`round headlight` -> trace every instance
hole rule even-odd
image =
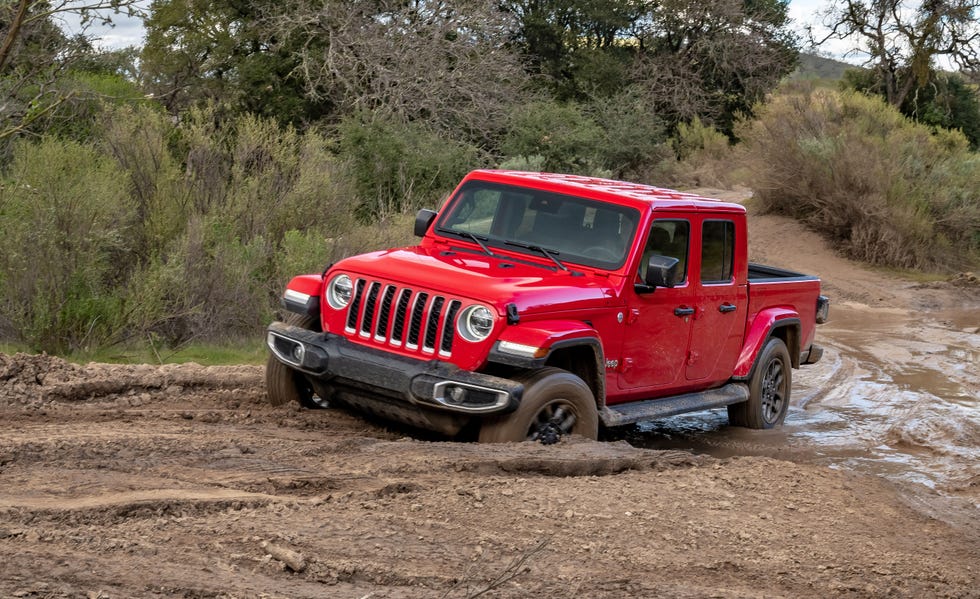
[[[353,293],[353,283],[350,277],[345,274],[341,274],[334,277],[328,285],[326,296],[328,304],[333,308],[338,310],[344,308],[350,303]]]
[[[492,331],[494,323],[493,313],[487,307],[479,305],[475,305],[467,308],[461,312],[457,322],[457,330],[460,336],[468,341],[475,342],[479,342],[488,338]]]

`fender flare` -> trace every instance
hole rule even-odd
[[[801,326],[801,320],[799,315],[793,308],[785,308],[776,307],[766,309],[758,313],[748,328],[743,347],[733,372],[732,379],[739,381],[749,380],[753,374],[759,354],[764,346],[777,330],[788,328],[792,328],[798,333]],[[799,367],[799,347],[788,347],[793,367]]]
[[[282,306],[287,311],[320,319],[320,300],[325,280],[323,275],[301,275],[295,277],[288,283],[281,299]]]
[[[595,357],[595,397],[599,410],[605,403],[605,362],[603,348],[597,331],[591,326],[581,321],[567,320],[546,320],[511,326],[506,328],[494,343],[488,355],[489,362],[533,370],[543,368],[556,351],[576,347],[588,347]]]

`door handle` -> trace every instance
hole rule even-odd
[[[719,306],[719,311],[722,313],[726,313],[733,312],[737,310],[737,306],[733,304],[727,302]]]
[[[679,317],[684,316],[689,316],[695,314],[695,308],[689,307],[678,307],[673,310],[674,315]]]

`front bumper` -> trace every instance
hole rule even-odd
[[[438,360],[418,360],[355,344],[336,334],[316,332],[274,321],[267,329],[267,343],[276,358],[285,364],[330,387],[370,394],[405,403],[420,409],[471,415],[506,413],[517,408],[524,386],[511,380],[463,370],[451,363]]]

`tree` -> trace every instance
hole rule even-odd
[[[626,69],[640,49],[634,34],[634,28],[647,14],[647,3],[640,0],[503,0],[500,7],[516,19],[516,28],[511,34],[512,41],[526,58],[528,71],[537,78],[560,100],[581,99],[598,91],[604,95],[615,94],[626,75]]]
[[[497,136],[509,106],[522,101],[526,80],[519,55],[507,47],[507,33],[513,29],[512,18],[482,0],[298,0],[267,14],[265,22],[269,32],[266,38],[290,43],[299,62],[298,70],[309,97],[333,107],[337,116],[369,111],[384,119],[395,119],[403,122],[424,121],[435,130],[459,140],[490,146]]]
[[[92,23],[111,24],[113,16],[122,13],[133,16],[139,14],[136,0],[90,0],[86,1],[58,0],[54,2],[37,0],[19,0],[0,4],[0,140],[5,140],[29,130],[38,121],[49,119],[72,98],[81,93],[66,77],[77,64],[96,53],[86,33]],[[82,33],[69,37],[54,22],[55,17],[70,13],[78,16],[82,27]]]
[[[903,107],[912,92],[926,86],[937,67],[937,59],[944,58],[965,72],[980,70],[980,24],[978,12],[980,0],[925,0],[911,5],[900,0],[835,0],[825,14],[825,23],[830,29],[830,33],[813,43],[820,45],[831,39],[846,40],[857,38],[863,42],[868,56],[866,64],[873,72],[875,79],[875,91],[881,93],[892,106]]]
[[[780,0],[665,0],[657,3],[634,0],[507,0],[502,5],[519,20],[512,40],[524,52],[532,76],[543,78],[551,92],[560,100],[609,98],[628,89],[641,90],[650,110],[672,124],[700,117],[729,132],[736,113],[747,112],[795,66],[798,54],[796,37],[788,30],[787,4]]]
[[[277,9],[278,3],[267,0],[244,2],[237,0],[219,0],[212,2],[199,2],[192,0],[154,0],[145,23],[147,34],[141,57],[141,69],[148,89],[174,114],[182,113],[190,107],[210,101],[235,106],[237,110],[274,118],[280,122],[301,125],[322,116],[323,106],[305,97],[302,80],[295,75],[298,62],[288,41],[274,38],[261,25],[262,18]]]
[[[738,114],[751,114],[753,106],[785,76],[795,68],[798,58],[798,40],[790,30],[786,3],[779,0],[722,0],[715,2],[700,0],[667,0],[656,5],[647,21],[638,28],[639,47],[646,49],[636,63],[632,75],[661,115],[673,123],[691,121],[696,116],[730,135]]]
[[[961,131],[970,143],[971,148],[975,150],[980,149],[980,94],[959,75],[933,71],[926,84],[913,90],[899,108],[904,115],[926,125]],[[862,69],[851,69],[846,71],[842,79],[842,87],[870,94],[881,95],[877,79],[873,71]]]

